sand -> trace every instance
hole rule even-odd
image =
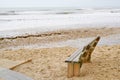
[[[67,57],[77,50],[77,48],[68,46],[61,47],[45,48],[23,48],[13,49],[9,49],[9,47],[17,47],[23,45],[29,45],[41,43],[42,44],[47,44],[47,43],[64,41],[72,39],[77,39],[82,38],[93,37],[99,35],[102,37],[114,34],[120,34],[120,28],[102,28],[98,29],[97,28],[93,28],[89,29],[82,29],[66,30],[62,30],[51,32],[46,33],[42,34],[34,34],[40,36],[35,36],[33,35],[28,37],[12,39],[12,38],[0,40],[0,59],[6,59],[14,61],[21,61],[29,59],[32,59],[32,61],[21,65],[13,69],[13,70],[21,73],[28,76],[29,77],[33,78],[33,80],[119,80],[120,78],[120,45],[112,45],[107,46],[103,45],[101,46],[97,46],[92,54],[92,60],[91,58],[92,63],[87,63],[83,64],[81,69],[80,72],[80,77],[67,78],[67,63],[64,62]]]
[[[17,36],[14,40],[14,38],[12,38],[0,40],[0,49],[9,47],[14,46],[14,47],[18,46],[22,46],[36,44],[42,44],[40,43],[45,44],[43,43],[47,44],[45,43],[57,42],[64,41],[72,39],[84,38],[98,36],[98,35],[101,36],[101,37],[110,35],[115,34],[119,34],[120,32],[120,28],[109,28],[106,27],[102,28],[80,28],[76,29],[64,30],[59,30],[51,32],[48,32],[40,34],[36,33],[38,34],[34,34],[25,36],[26,35],[22,36]],[[16,38],[19,37],[21,38]]]
[[[120,45],[113,45],[111,46],[97,46],[92,54],[92,63],[87,63],[83,64],[83,65],[80,71],[80,77],[67,78],[67,63],[64,62],[66,58],[76,50],[78,49],[71,47],[63,47],[51,48],[33,49],[27,49],[9,50],[1,51],[0,54],[0,58],[4,59],[17,60],[25,60],[31,58],[32,58],[32,61],[30,62],[17,67],[14,69],[12,69],[18,72],[22,73],[34,79],[35,80],[119,80],[120,78]]]

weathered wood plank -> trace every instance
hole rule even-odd
[[[4,68],[0,68],[0,78],[4,79],[5,80],[34,80],[22,74],[8,69]]]
[[[31,59],[27,59],[29,60],[26,60],[10,68],[11,70],[21,65],[29,62],[33,60]]]
[[[65,62],[70,62],[74,60],[74,58],[76,58],[80,53],[83,49],[84,48],[79,48],[78,50],[74,52],[71,56],[66,59]]]
[[[7,59],[0,59],[0,67],[9,69],[13,69],[18,66],[28,62],[32,60],[32,59],[25,60],[19,61],[15,61]]]
[[[67,74],[68,78],[73,77],[74,73],[73,74],[74,64],[72,63],[68,63],[68,76]]]
[[[80,63],[74,63],[74,72],[73,70],[74,76],[80,76]]]

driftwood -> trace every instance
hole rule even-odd
[[[19,66],[28,62],[32,61],[32,59],[25,60],[19,61],[20,60],[15,61],[6,59],[0,59],[0,67],[7,68],[7,69],[11,69],[11,70]]]
[[[17,67],[21,65],[32,61],[32,59],[28,59],[28,60],[21,62],[21,63],[14,66],[10,68],[12,70]]]

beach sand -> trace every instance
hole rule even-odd
[[[23,60],[32,59],[32,61],[21,65],[13,69],[13,70],[21,73],[28,76],[29,77],[33,78],[33,80],[119,80],[120,78],[120,45],[107,45],[97,46],[92,54],[92,58],[91,59],[92,63],[87,63],[83,64],[81,69],[80,70],[80,77],[67,78],[67,63],[64,62],[66,58],[72,54],[73,52],[77,50],[77,48],[68,46],[63,47],[45,48],[33,48],[27,49],[29,48],[10,49],[3,49],[5,48],[14,46],[18,46],[31,44],[44,43],[49,43],[54,42],[65,41],[71,39],[83,38],[88,37],[93,37],[99,35],[103,37],[104,36],[113,35],[111,34],[116,34],[120,33],[120,28],[105,28],[97,29],[93,28],[95,29],[82,29],[59,31],[50,33],[42,34],[42,35],[38,37],[33,37],[35,36],[25,38],[9,39],[5,39],[0,41],[0,58],[3,59],[7,59],[16,61],[17,60]]]
[[[32,58],[32,61],[17,67],[14,69],[13,70],[24,74],[34,79],[35,80],[119,80],[120,78],[120,45],[113,45],[111,46],[97,46],[92,54],[92,63],[87,63],[83,64],[81,69],[80,72],[80,77],[67,78],[67,63],[64,62],[66,58],[76,50],[76,48],[68,47],[63,47],[51,48],[33,49],[25,49],[13,50],[9,50],[1,51],[0,54],[0,58],[4,59],[17,60],[24,60]]]

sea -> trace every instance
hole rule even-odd
[[[85,28],[89,28],[96,27],[94,28],[109,27],[120,27],[120,9],[118,8],[71,8],[55,7],[57,8],[47,7],[32,8],[28,7],[30,8],[0,8],[0,37],[8,37],[21,35],[28,34],[32,34],[45,32],[58,30],[65,29],[70,29]]]

